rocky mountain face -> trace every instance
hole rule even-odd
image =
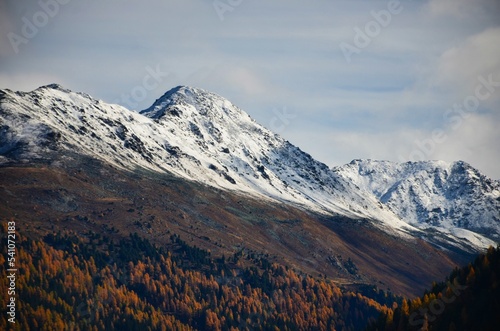
[[[269,201],[285,203],[326,215],[333,215],[372,222],[384,230],[409,239],[419,237],[432,241],[437,237],[476,249],[492,244],[499,234],[499,183],[487,178],[465,163],[459,162],[449,165],[438,162],[396,164],[387,162],[355,161],[345,166],[332,169],[257,123],[247,114],[227,100],[217,95],[200,89],[180,86],[168,91],[149,108],[138,113],[119,106],[96,100],[86,94],[69,91],[58,85],[48,85],[27,93],[7,90],[0,91],[0,162],[4,165],[50,159],[62,151],[83,154],[128,171],[145,169],[159,173],[168,173],[191,181]]]
[[[112,105],[96,100],[85,94],[72,92],[57,85],[49,85],[28,93],[2,91],[2,154],[6,159],[27,160],[45,157],[49,150],[63,149],[77,151],[125,169],[144,168],[160,172],[167,172],[209,185],[303,206],[314,210],[357,218],[383,219],[403,224],[386,208],[373,199],[362,195],[348,182],[335,175],[326,165],[315,160],[311,156],[255,122],[250,116],[220,96],[198,89],[186,87],[177,87],[166,93],[149,108],[139,114],[117,105]]]
[[[474,233],[481,234],[498,242],[500,237],[500,182],[491,180],[463,161],[454,162],[450,164],[440,161],[409,162],[400,164],[387,161],[361,160],[354,160],[349,164],[333,169],[336,174],[353,183],[365,194],[372,195],[402,219],[418,228],[425,229],[432,228],[459,237],[468,238],[472,243],[479,239]]]

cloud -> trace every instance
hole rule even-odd
[[[441,87],[454,88],[459,93],[463,95],[472,93],[477,82],[478,75],[486,76],[492,74],[495,76],[500,76],[500,27],[487,29],[466,39],[466,40],[458,45],[443,52],[438,61],[436,73],[434,79],[434,84]]]
[[[500,179],[500,170],[498,166],[500,163],[500,156],[498,143],[500,140],[500,133],[498,126],[500,114],[489,114],[487,115],[473,114],[470,117],[464,120],[462,125],[457,130],[448,130],[447,134],[447,138],[445,142],[436,146],[436,150],[433,154],[434,158],[447,161],[464,160],[494,179]]]
[[[498,144],[500,140],[500,132],[497,125],[499,121],[491,115],[481,115],[475,114],[467,118],[457,130],[448,128],[442,132],[441,141],[432,140],[433,134],[432,130],[401,128],[383,132],[362,132],[358,130],[337,130],[329,132],[323,130],[311,131],[306,134],[302,131],[291,131],[285,132],[292,142],[300,141],[300,147],[314,157],[330,166],[342,165],[358,158],[367,159],[367,158],[399,162],[429,160],[443,160],[449,162],[464,160],[488,176],[494,179],[500,179]]]

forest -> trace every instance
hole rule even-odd
[[[73,232],[63,233],[50,233],[40,241],[17,235],[17,273],[16,288],[17,304],[16,323],[7,322],[8,315],[1,314],[0,329],[25,330],[265,330],[357,330],[365,328],[369,320],[375,322],[380,313],[389,313],[395,298],[380,291],[372,291],[373,298],[349,291],[344,291],[327,279],[311,277],[276,263],[270,263],[265,256],[240,251],[231,256],[212,257],[210,252],[189,245],[176,235],[171,236],[172,248],[168,250],[157,246],[135,234],[114,243],[108,236],[92,232],[77,234]],[[6,248],[0,258],[0,273],[5,281],[7,273]],[[0,287],[0,297],[5,308],[8,298],[6,284]],[[2,237],[6,237],[7,227],[2,225]]]
[[[340,288],[328,279],[304,274],[277,263],[270,263],[264,255],[242,250],[230,256],[215,257],[208,251],[189,245],[177,235],[172,234],[170,248],[160,247],[134,233],[116,242],[106,235],[93,232],[79,233],[68,231],[47,234],[41,241],[17,235],[16,323],[8,322],[9,315],[4,313],[0,318],[0,329],[5,330],[441,330],[494,330],[494,325],[500,325],[500,294],[498,276],[500,272],[500,248],[492,248],[464,268],[454,270],[444,282],[436,283],[421,297],[411,299],[398,297],[369,286],[358,293]],[[0,289],[0,297],[4,308],[8,304],[7,249],[4,244],[0,262],[0,272],[5,283]],[[1,232],[3,239],[7,236],[7,221],[2,223]]]
[[[418,297],[411,300],[404,299],[400,305],[382,313],[377,322],[371,324],[368,330],[386,330],[390,331],[403,330],[473,330],[492,331],[500,329],[500,245],[496,248],[490,247],[485,254],[481,254],[469,265],[461,268],[457,268],[442,282],[432,284],[432,288],[425,293],[422,297]]]

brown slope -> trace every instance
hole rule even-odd
[[[417,240],[409,241],[388,234],[366,221],[358,221],[342,218],[328,218],[290,206],[219,190],[183,180],[164,174],[121,171],[95,160],[75,156],[71,161],[65,160],[62,167],[59,163],[4,167],[0,169],[0,217],[4,219],[15,217],[19,231],[30,236],[39,237],[49,232],[68,229],[83,233],[88,230],[105,231],[117,238],[135,232],[158,244],[166,245],[174,232],[190,244],[211,250],[214,255],[230,255],[242,249],[259,254],[268,254],[271,261],[275,260],[312,275],[321,274],[336,280],[339,285],[374,284],[381,288],[389,288],[395,293],[407,295],[419,295],[433,280],[442,278],[458,263],[471,258],[466,254],[452,254],[441,251],[422,241]]]

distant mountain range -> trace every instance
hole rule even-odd
[[[108,104],[83,93],[73,92],[53,83],[28,92],[0,91],[0,164],[5,166],[33,162],[39,160],[50,161],[54,155],[67,151],[91,157],[127,171],[142,169],[159,173],[166,173],[205,185],[267,201],[283,203],[325,215],[340,216],[355,220],[365,220],[393,235],[408,239],[421,238],[439,247],[444,243],[470,251],[479,250],[500,241],[500,182],[488,178],[462,160],[451,164],[439,161],[396,163],[385,161],[355,160],[346,165],[331,169],[279,136],[255,122],[250,116],[227,100],[215,94],[196,88],[180,86],[168,91],[149,108],[137,113],[118,105]]]
[[[406,222],[420,229],[432,229],[461,238],[466,238],[473,244],[479,247],[490,243],[477,234],[499,242],[500,208],[500,182],[490,179],[468,164],[462,161],[454,162],[450,164],[442,161],[409,162],[400,164],[386,161],[362,160],[354,160],[349,164],[332,169],[341,177],[352,182],[365,194],[373,196],[386,206],[400,218]]]

